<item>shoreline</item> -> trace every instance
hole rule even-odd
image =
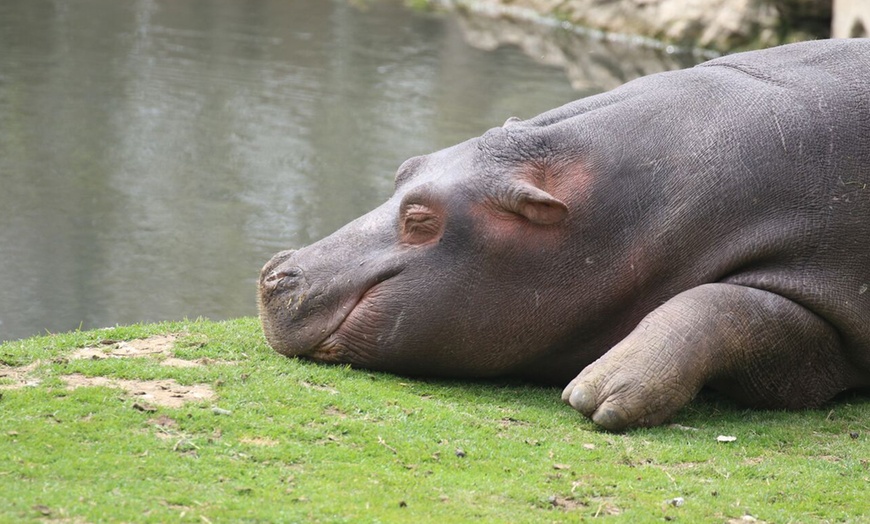
[[[493,19],[508,19],[565,30],[592,40],[618,43],[660,50],[668,54],[689,53],[701,58],[708,59],[732,52],[766,47],[804,40],[830,37],[832,9],[821,0],[789,0],[758,2],[743,0],[728,0],[679,2],[675,0],[624,0],[603,4],[594,0],[424,0],[427,6]]]

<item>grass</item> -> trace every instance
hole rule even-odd
[[[620,434],[603,433],[559,401],[559,390],[514,383],[427,381],[287,359],[269,350],[254,318],[219,323],[200,321],[146,325],[46,336],[0,346],[0,414],[0,522],[576,522],[600,518],[622,522],[726,522],[748,515],[766,522],[870,522],[870,401],[860,395],[838,399],[825,409],[796,413],[748,411],[710,393],[680,412],[674,425]],[[150,405],[146,398],[107,386],[68,389],[64,377],[73,374],[131,380],[173,379],[182,385],[205,384],[213,387],[217,397],[172,408]],[[154,358],[72,359],[73,351],[86,346],[109,347],[106,341],[139,339],[167,333],[176,333],[173,357],[206,363],[196,367],[166,367]],[[9,370],[36,363],[25,387],[12,387]],[[735,442],[717,442],[719,434],[737,437]]]

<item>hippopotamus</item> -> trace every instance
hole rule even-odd
[[[440,151],[406,160],[397,170],[394,194],[382,205],[307,248],[279,252],[262,268],[258,289],[260,317],[267,342],[281,354],[405,375],[460,378],[511,377],[565,386],[561,399],[600,426],[614,431],[666,422],[707,386],[750,406],[766,409],[815,408],[845,390],[870,386],[870,39],[807,42],[720,57],[688,69],[649,75],[525,120],[513,118],[477,137]]]

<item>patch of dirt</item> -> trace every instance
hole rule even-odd
[[[620,515],[622,511],[620,508],[610,504],[605,504],[599,507],[594,516],[603,515],[607,515],[611,516]]]
[[[177,408],[187,403],[215,399],[216,395],[210,386],[202,384],[184,386],[173,380],[152,380],[148,381],[115,379],[100,377],[90,377],[80,374],[73,374],[59,377],[67,383],[67,389],[75,389],[81,387],[106,386],[124,390],[136,398],[135,408],[145,412],[155,412],[154,406]],[[218,361],[206,358],[192,361],[171,357],[171,351],[179,337],[176,333],[120,342],[106,341],[100,346],[87,347],[76,350],[65,358],[74,359],[139,358],[144,357],[161,359],[161,365],[177,367],[194,367],[213,364],[232,364],[232,362]],[[0,391],[38,386],[41,381],[31,375],[43,362],[37,361],[26,366],[16,367],[0,365]]]
[[[109,341],[101,347],[95,346],[82,348],[72,353],[68,358],[73,359],[93,359],[142,357],[151,356],[169,356],[178,336],[174,334],[158,335],[146,338],[127,341],[115,342]]]
[[[101,346],[91,346],[79,349],[69,355],[68,359],[86,359],[99,360],[111,358],[139,358],[146,357],[158,359],[163,366],[186,368],[215,364],[232,364],[232,362],[214,360],[207,358],[202,358],[194,361],[182,359],[171,356],[173,347],[181,336],[177,334],[168,334],[166,335],[157,335],[141,339],[136,339],[128,341],[104,341]]]
[[[40,362],[38,361],[25,366],[20,367],[0,366],[0,379],[4,383],[0,383],[0,390],[6,390],[19,389],[25,387],[34,387],[39,385],[41,381],[29,375],[39,366]]]
[[[566,510],[574,510],[587,507],[589,506],[582,501],[574,499],[573,497],[551,496],[547,501],[554,507]]]
[[[323,410],[324,415],[344,419],[348,417],[348,415],[335,406],[329,406]]]
[[[59,377],[67,383],[67,389],[75,389],[79,387],[87,387],[102,386],[122,389],[133,395],[142,402],[170,408],[178,408],[189,402],[196,402],[206,400],[213,400],[217,395],[208,385],[198,384],[190,386],[179,385],[175,380],[152,380],[148,381],[136,380],[112,379],[101,377],[90,377],[80,374],[73,374]]]
[[[147,424],[149,424],[165,428],[173,428],[177,426],[177,422],[173,419],[165,415],[161,415],[158,417],[147,420]]]

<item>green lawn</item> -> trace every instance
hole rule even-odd
[[[513,522],[576,522],[598,518],[627,522],[727,522],[748,515],[765,522],[870,522],[870,397],[850,396],[833,402],[823,410],[795,413],[748,411],[709,393],[679,414],[674,425],[622,434],[603,433],[559,401],[560,390],[510,383],[426,381],[287,359],[270,351],[254,318],[218,323],[203,321],[158,324],[49,336],[0,345],[0,522]],[[198,383],[211,388],[215,394],[171,409],[142,392],[162,380],[157,390],[167,392],[166,379],[176,380],[180,393]],[[148,356],[111,358],[124,341],[175,333],[165,352]],[[114,382],[69,389],[68,380],[96,381],[103,376]],[[719,435],[737,437],[734,442],[718,442]],[[178,359],[199,365],[180,368]],[[81,359],[83,347],[94,347]]]

